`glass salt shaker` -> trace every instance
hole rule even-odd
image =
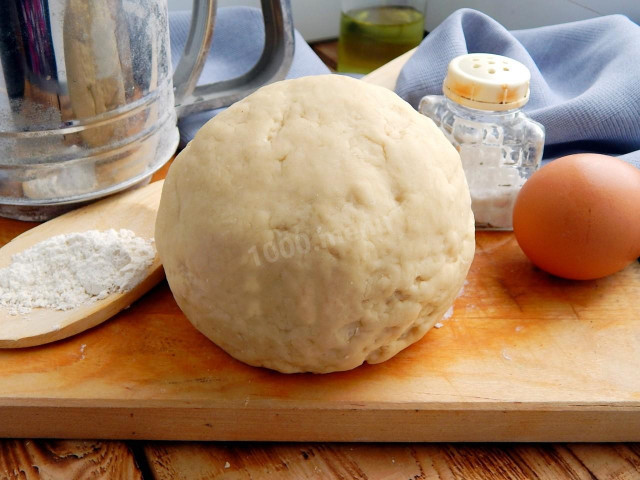
[[[471,194],[472,206],[477,229],[502,230],[512,230],[512,212],[516,197],[523,183],[539,168],[542,156],[545,136],[544,127],[527,116],[521,109],[529,99],[530,73],[526,66],[517,61],[503,56],[490,54],[467,54],[455,58],[449,63],[447,75],[443,83],[444,96],[434,95],[422,97],[418,110],[433,120],[459,152]]]

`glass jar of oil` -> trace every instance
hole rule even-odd
[[[345,72],[366,74],[390,61],[418,45],[424,37],[424,19],[425,0],[406,1],[402,0],[343,0],[342,6],[338,52],[338,72]]]

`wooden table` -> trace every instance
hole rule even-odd
[[[191,442],[68,440],[0,439],[0,479],[79,479],[83,478],[126,479],[260,479],[465,479],[640,479],[640,444],[410,444]],[[0,245],[35,225],[0,218]],[[154,177],[161,178],[166,174],[166,167]]]

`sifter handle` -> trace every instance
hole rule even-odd
[[[209,52],[213,36],[217,4],[216,0],[194,0],[190,30],[184,51],[173,77],[175,104],[177,116],[181,117],[200,111],[227,106],[243,98],[265,84],[284,79],[292,62],[294,50],[294,31],[290,4],[290,0],[261,0],[265,32],[265,45],[260,59],[247,73],[229,80],[197,86],[197,82],[200,76]]]

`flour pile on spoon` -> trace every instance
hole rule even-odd
[[[136,236],[132,231],[124,229],[118,230],[111,229],[106,231],[92,230],[55,236],[41,242],[13,256],[9,266],[0,270],[0,305],[6,307],[11,315],[26,314],[33,308],[45,308],[59,310],[68,310],[90,302],[102,299],[112,293],[129,291],[141,282],[156,253],[153,241]]]

